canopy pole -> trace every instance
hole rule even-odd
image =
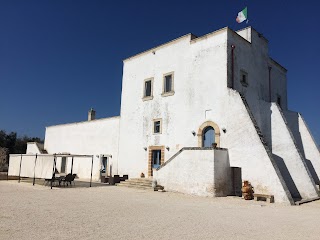
[[[72,156],[71,169],[71,176],[73,173],[73,165],[74,157]]]
[[[55,180],[55,176],[56,162],[56,155],[54,154],[53,169],[52,174],[51,185],[51,189],[52,189],[52,185],[54,178]]]
[[[22,157],[22,153],[21,155],[20,164],[19,173],[19,177],[18,181],[20,184],[21,175],[21,171]]]
[[[92,154],[92,159],[91,172],[90,184],[90,188],[92,183],[92,178],[93,164],[93,156]]]
[[[33,181],[33,185],[35,185],[35,171],[37,159],[37,154],[36,154],[34,168],[34,174]]]

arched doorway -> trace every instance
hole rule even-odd
[[[202,147],[212,147],[215,142],[215,132],[213,127],[211,126],[206,127],[203,131],[202,137],[203,137],[202,143]]]
[[[199,128],[197,136],[198,136],[198,147],[212,147],[212,143],[216,143],[218,148],[219,146],[220,148],[220,131],[219,126],[215,123],[211,121],[206,121],[208,122],[204,122]]]

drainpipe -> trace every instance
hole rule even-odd
[[[234,53],[235,45],[231,45],[231,51],[232,57],[231,61],[232,73],[232,77],[231,88],[234,89]]]
[[[268,67],[269,71],[269,102],[273,101],[272,100],[271,93],[271,71],[272,67],[270,66]]]

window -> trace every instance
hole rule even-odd
[[[164,88],[164,92],[171,92],[172,90],[172,75],[167,75],[166,77],[165,75],[165,80],[164,85],[165,83]]]
[[[153,78],[149,78],[149,79],[144,80],[144,87],[143,100],[149,100],[153,99],[153,92],[152,94],[153,88],[152,90],[153,86]]]
[[[147,80],[149,81],[145,81],[145,97],[150,97],[151,95],[151,80]]]
[[[243,70],[241,70],[240,73],[240,82],[243,86],[247,87],[248,85],[248,73]]]
[[[153,133],[156,134],[160,134],[162,130],[161,127],[161,119],[157,119],[153,120]]]
[[[162,96],[169,96],[174,94],[174,76],[173,72],[169,73],[168,73],[164,75],[163,82],[163,91]]]

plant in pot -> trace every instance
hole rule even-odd
[[[217,143],[213,143],[212,146],[212,147],[216,149],[217,147]]]
[[[142,178],[146,177],[145,176],[143,172],[140,174],[141,179]]]

